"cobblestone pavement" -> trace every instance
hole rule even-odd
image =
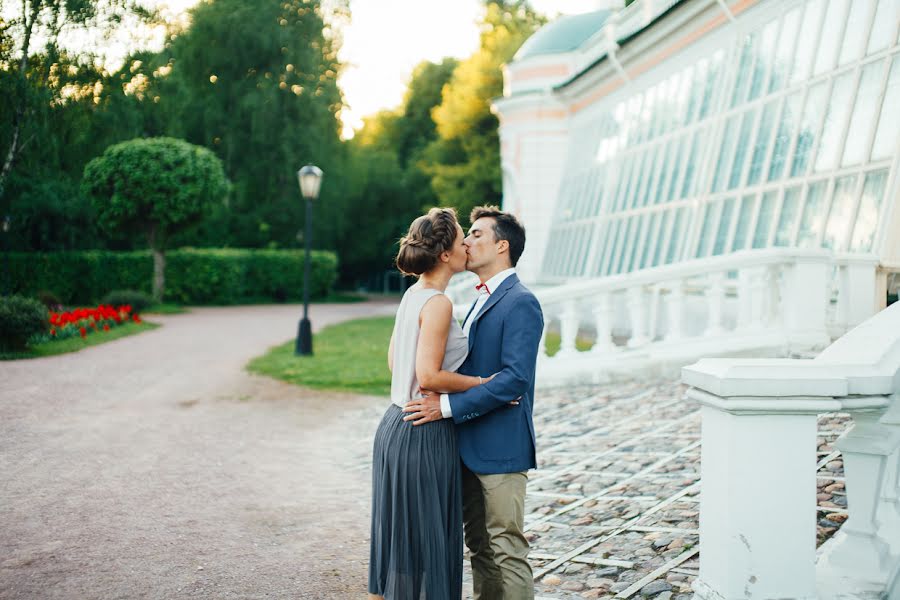
[[[535,575],[537,597],[558,599],[654,597],[660,600],[690,600],[692,583],[699,570],[700,418],[698,405],[684,398],[684,385],[671,381],[577,388],[541,394],[535,417],[538,436],[539,469],[531,473],[526,502],[526,533],[532,545],[531,560]],[[847,516],[842,461],[831,445],[850,425],[847,415],[823,415],[819,421],[818,501],[819,543],[831,536]],[[466,597],[471,598],[470,573],[466,565]]]

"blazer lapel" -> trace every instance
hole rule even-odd
[[[480,319],[484,315],[505,296],[508,291],[520,280],[514,272],[504,280],[496,291],[492,293],[479,312],[472,319],[472,323],[469,330],[468,340],[470,353],[474,344],[475,332]]]

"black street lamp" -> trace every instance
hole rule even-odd
[[[10,215],[5,215],[2,220],[2,224],[0,224],[0,228],[2,228],[4,247],[4,280],[3,295],[6,296],[10,294],[11,283],[9,273],[9,250],[10,246],[8,234],[12,220]]]
[[[313,355],[312,344],[311,324],[308,317],[308,312],[310,281],[310,254],[312,235],[312,201],[318,198],[323,174],[322,170],[313,165],[305,165],[297,173],[301,193],[306,201],[305,233],[303,237],[305,246],[304,294],[304,306],[303,317],[299,323],[294,355]]]

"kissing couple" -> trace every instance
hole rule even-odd
[[[473,209],[466,236],[452,208],[434,208],[412,222],[396,257],[397,268],[404,274],[418,276],[418,281],[405,292],[398,309],[388,352],[388,365],[392,372],[391,403],[377,430],[374,441],[371,537],[368,590],[371,600],[459,600],[462,594],[463,538],[470,551],[475,600],[531,600],[534,596],[532,571],[527,559],[529,547],[523,532],[527,471],[536,467],[533,410],[536,361],[544,320],[538,300],[519,280],[514,269],[525,247],[525,230],[516,217],[491,205]],[[454,319],[452,302],[444,293],[452,275],[468,270],[479,276],[478,296],[461,325]]]

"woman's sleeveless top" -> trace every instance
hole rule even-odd
[[[397,312],[393,333],[393,363],[391,390],[391,399],[394,404],[403,407],[412,399],[420,396],[419,385],[416,375],[416,353],[420,331],[419,320],[420,313],[426,302],[436,295],[441,294],[438,290],[412,287],[405,292]],[[442,367],[445,371],[456,371],[465,360],[468,350],[468,341],[456,319],[452,317]]]

